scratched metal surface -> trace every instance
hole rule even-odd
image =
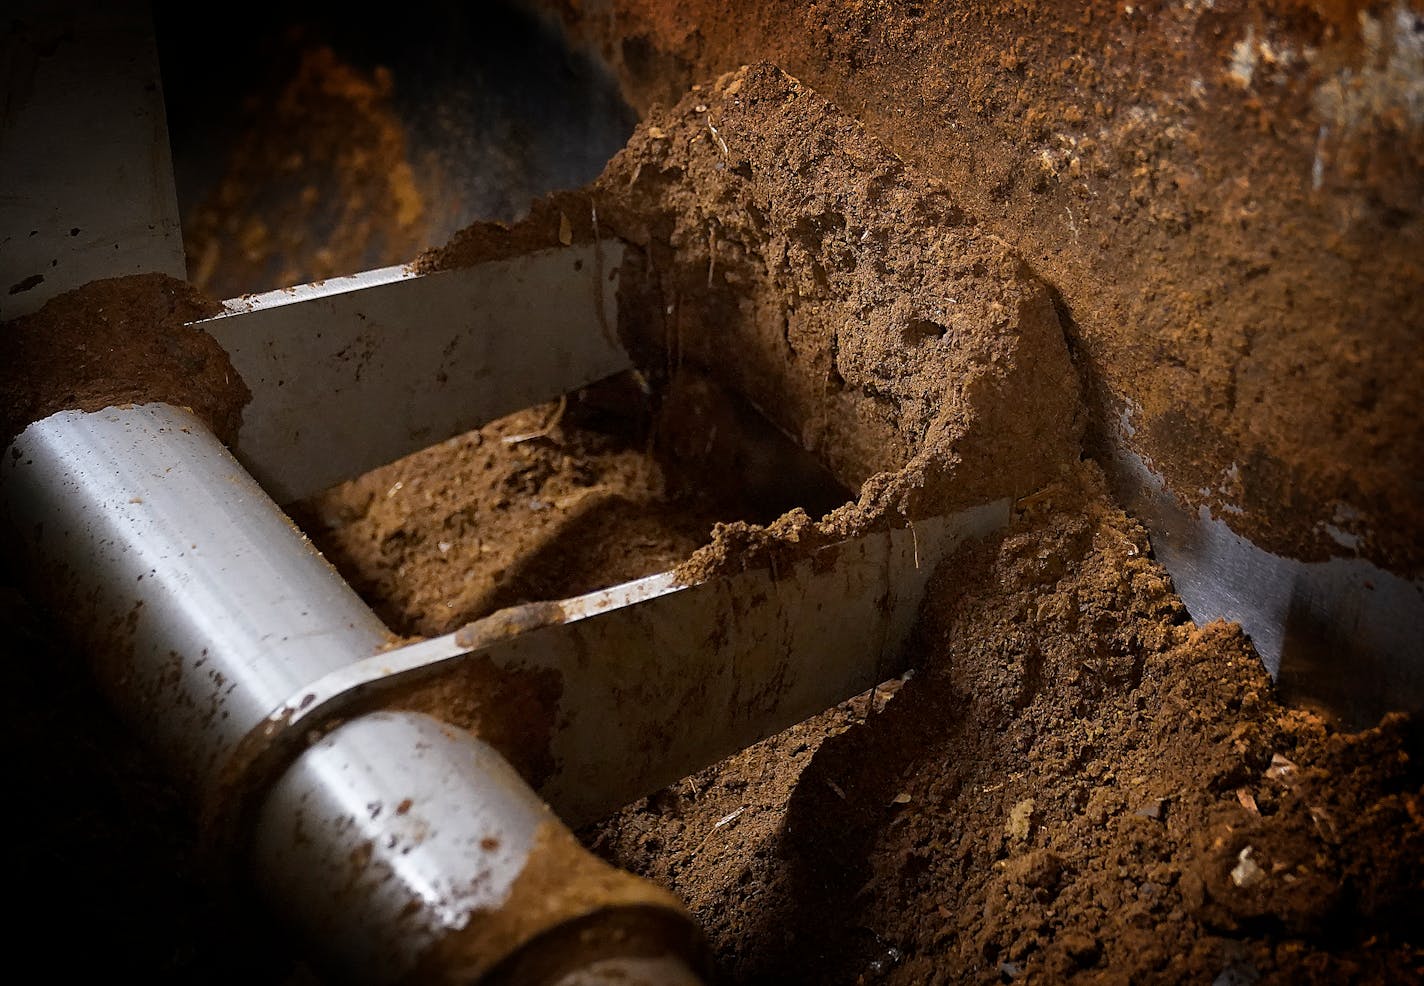
[[[1194,512],[1183,505],[1131,445],[1130,436],[1120,430],[1114,437],[1107,467],[1123,505],[1149,530],[1155,557],[1167,568],[1188,611],[1198,623],[1221,619],[1240,622],[1287,700],[1323,706],[1349,724],[1365,727],[1390,710],[1424,708],[1424,581],[1404,579],[1361,558],[1347,555],[1309,564],[1270,553],[1237,534],[1204,508]]]

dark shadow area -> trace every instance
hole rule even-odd
[[[17,588],[25,580],[7,564],[0,572],[0,620],[6,626],[0,652],[8,684],[0,698],[0,739],[6,750],[11,885],[20,891],[24,902],[6,918],[10,940],[37,948],[55,980],[232,984],[312,982],[298,973],[296,955],[245,887],[221,880],[199,853],[199,833],[182,798],[92,683],[89,665],[59,634],[60,621]],[[52,952],[52,944],[69,939],[82,945]]]
[[[316,277],[402,262],[477,219],[512,220],[526,213],[530,200],[554,190],[576,188],[592,180],[630,135],[636,119],[605,67],[588,54],[570,49],[555,27],[515,3],[499,2],[465,4],[420,0],[379,16],[333,3],[252,3],[215,33],[209,13],[191,5],[159,2],[155,13],[175,170],[191,275],[203,285],[215,264],[193,242],[202,222],[234,220],[227,235],[214,293],[229,297],[234,252],[248,260],[246,291],[277,288],[306,252],[316,266],[294,269],[297,276]],[[348,206],[376,219],[356,228]],[[336,270],[322,268],[322,248],[335,255]],[[424,212],[412,219],[417,198]]]

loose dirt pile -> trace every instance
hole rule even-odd
[[[585,841],[608,858],[671,887],[691,904],[733,981],[830,983],[1062,981],[1397,981],[1424,974],[1419,927],[1424,859],[1424,720],[1396,717],[1361,735],[1341,734],[1315,715],[1277,705],[1255,653],[1233,626],[1193,627],[1139,527],[1114,506],[1094,465],[1039,476],[1042,486],[1021,500],[1014,528],[948,562],[929,593],[911,658],[917,674],[798,726],[585,830]],[[979,369],[954,363],[984,340],[1033,339],[1033,331],[980,317],[935,350],[938,332],[906,332],[930,291],[896,282],[896,265],[882,260],[874,273],[895,286],[882,309],[837,238],[876,243],[874,226],[856,226],[860,184],[822,180],[848,147],[867,158],[845,174],[877,173],[876,146],[794,82],[767,66],[724,79],[647,122],[590,197],[558,197],[516,229],[477,228],[428,264],[451,263],[595,235],[593,219],[646,247],[644,277],[625,290],[622,332],[645,354],[649,379],[668,380],[670,364],[692,365],[757,398],[765,413],[819,447],[842,477],[900,465],[867,485],[859,516],[929,483],[974,482],[980,475],[946,450],[972,447],[966,427],[937,442],[935,425],[960,425],[1037,379],[1036,399],[1071,406],[1072,390],[1047,371],[1018,390],[1007,373],[968,400],[945,387]],[[1003,265],[971,264],[956,292],[1033,289],[1003,250]],[[926,186],[897,166],[877,202],[916,201]],[[823,317],[794,322],[801,292],[828,306],[852,298]],[[724,562],[748,539],[723,531],[718,543]],[[740,128],[766,156],[731,149]],[[966,417],[915,416],[916,408],[954,409]],[[980,461],[1012,463],[1013,442]],[[819,152],[797,157],[791,133]],[[670,317],[631,325],[627,312]],[[421,579],[419,558],[409,557],[405,577]],[[775,361],[790,381],[776,398]],[[902,226],[886,242],[919,242]],[[883,348],[857,364],[855,345]],[[874,388],[877,368],[900,387]],[[527,508],[510,500],[510,527]],[[766,230],[801,230],[801,241]],[[916,256],[907,271],[934,265]],[[730,349],[747,359],[717,362]]]
[[[1417,981],[1424,969],[1419,932],[1424,894],[1424,719],[1393,718],[1361,735],[1340,734],[1309,713],[1278,706],[1251,647],[1231,625],[1191,625],[1140,528],[1106,499],[1096,469],[1089,468],[1024,505],[1011,530],[948,561],[931,589],[911,658],[918,671],[893,695],[868,695],[732,758],[584,833],[606,857],[669,885],[690,903],[735,982],[1381,982]]]
[[[943,189],[897,159],[834,105],[770,64],[743,69],[689,94],[670,111],[653,113],[588,192],[555,197],[514,229],[478,224],[420,262],[427,269],[461,266],[513,248],[526,249],[613,232],[636,246],[620,280],[620,334],[656,388],[685,366],[695,368],[746,399],[803,447],[817,454],[845,487],[861,490],[859,512],[838,515],[827,532],[843,535],[894,514],[912,518],[1004,496],[1023,495],[1044,484],[1076,447],[1080,421],[1077,386],[1049,291],[1005,245],[965,216]]]

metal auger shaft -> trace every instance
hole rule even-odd
[[[28,427],[4,457],[0,501],[36,582],[94,657],[102,686],[194,795],[208,801],[232,778],[232,754],[273,709],[323,675],[378,651],[388,640],[386,629],[205,426],[193,414],[161,403],[89,413],[62,411]],[[687,980],[697,932],[672,897],[589,856],[502,757],[476,737],[423,714],[376,711],[347,721],[296,753],[272,784],[251,788],[256,803],[239,805],[251,825],[237,824],[236,849],[275,908],[308,936],[344,981],[496,982],[518,967],[521,982],[548,982],[613,961],[626,974],[654,958]]]

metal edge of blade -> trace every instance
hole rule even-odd
[[[1156,558],[1168,572],[1190,616],[1200,625],[1217,619],[1239,622],[1286,700],[1327,710],[1346,724],[1361,727],[1373,724],[1388,711],[1424,708],[1424,580],[1402,578],[1360,557],[1338,557],[1319,562],[1304,562],[1271,553],[1231,530],[1230,526],[1204,507],[1188,510],[1133,446],[1127,422],[1113,433],[1107,464],[1112,485],[1123,506],[1147,528]]]

